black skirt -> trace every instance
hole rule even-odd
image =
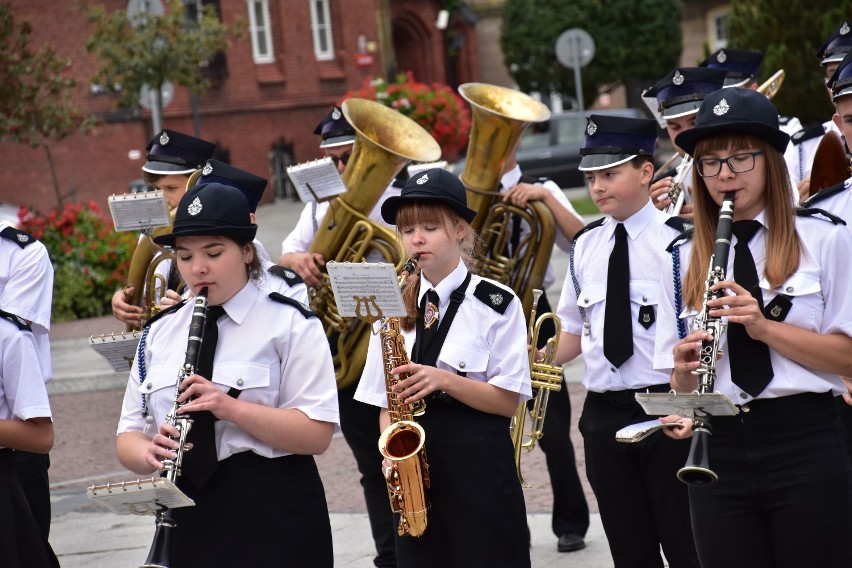
[[[186,492],[195,500],[197,506],[171,510],[177,524],[171,537],[170,550],[171,568],[208,568],[212,566],[251,566],[255,568],[290,566],[333,567],[333,555],[331,530],[324,490],[313,456],[293,455],[271,459],[249,452],[241,452],[222,461],[211,479],[199,493],[185,487]]]
[[[471,408],[444,394],[428,401],[426,413],[416,419],[426,433],[425,445],[431,483],[427,496],[430,505],[426,532],[420,537],[396,536],[398,566],[408,568],[462,567],[521,568],[530,566],[529,539],[524,498],[514,465],[514,453],[509,431],[509,418],[481,412]]]
[[[50,568],[58,565],[48,548],[35,521],[14,467],[12,451],[8,449],[0,449],[0,565],[4,568]]]

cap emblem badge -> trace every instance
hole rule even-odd
[[[596,133],[597,129],[597,125],[590,119],[588,124],[587,127],[586,132],[589,136],[593,136]]]
[[[502,304],[504,299],[503,294],[493,293],[488,295],[491,301],[494,306],[498,306]]]
[[[683,83],[685,79],[683,75],[681,74],[679,70],[676,70],[672,80],[672,84],[680,86],[679,85],[683,84]]]
[[[331,116],[333,120],[339,120],[341,117],[341,112],[339,108],[335,107],[334,108],[331,115]]]
[[[208,161],[204,166],[201,173],[205,176],[209,176],[213,171],[213,167]]]
[[[417,185],[422,185],[428,182],[429,180],[428,174],[425,174],[416,180]]]
[[[846,35],[850,32],[850,28],[847,22],[844,22],[839,31],[840,36],[841,35]]]
[[[170,140],[168,135],[164,130],[161,135],[159,139],[160,145],[164,146],[168,144]]]
[[[720,63],[724,63],[727,59],[727,54],[723,51],[725,50],[720,50],[720,51],[717,56],[717,61]]]
[[[201,201],[197,195],[194,200],[190,203],[187,209],[188,215],[195,216],[201,213],[203,207]]]
[[[718,116],[722,116],[728,113],[730,107],[725,98],[724,98],[719,101],[719,103],[713,107],[713,113]]]

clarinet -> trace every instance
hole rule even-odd
[[[710,334],[710,338],[703,340],[699,354],[699,367],[692,373],[699,376],[698,395],[713,392],[718,358],[721,353],[719,342],[726,326],[720,317],[710,315],[709,301],[724,297],[724,290],[710,290],[715,284],[726,279],[726,273],[731,241],[735,193],[726,193],[721,206],[713,253],[711,257],[705,288],[703,309],[695,321],[695,329],[704,331]],[[692,443],[686,465],[677,472],[677,477],[683,482],[690,485],[708,485],[716,482],[719,476],[709,468],[708,448],[712,427],[710,421],[710,415],[697,410],[693,422],[693,432]]]
[[[207,297],[208,289],[204,286],[197,295],[191,320],[184,364],[180,368],[177,378],[173,406],[165,419],[179,431],[178,438],[170,438],[180,443],[174,459],[168,458],[163,460],[164,476],[173,484],[181,474],[181,467],[188,435],[193,421],[187,414],[179,414],[177,410],[187,403],[179,403],[178,399],[183,390],[182,385],[183,381],[195,372],[203,339],[203,332],[207,314]],[[171,533],[170,529],[176,525],[167,508],[163,508],[156,514],[156,528],[154,538],[146,562],[139,568],[170,568],[169,550]]]

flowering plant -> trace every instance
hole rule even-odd
[[[349,92],[344,98],[357,97],[376,101],[394,109],[418,123],[432,135],[441,147],[444,159],[453,158],[464,148],[467,142],[470,128],[470,113],[464,101],[448,85],[437,83],[428,84],[417,82],[410,71],[397,76],[394,82],[390,83],[381,78],[367,79],[361,89]]]
[[[112,228],[111,221],[102,214],[96,202],[90,202],[86,204],[70,203],[45,215],[22,208],[18,212],[20,229],[30,233],[45,245],[54,268],[54,283],[52,320],[56,322],[104,315],[109,312],[112,294],[123,282],[128,272],[131,254],[136,240],[135,234],[131,232],[116,233]]]

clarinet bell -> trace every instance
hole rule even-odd
[[[709,440],[711,432],[706,424],[701,424],[694,428],[692,442],[686,464],[676,473],[679,480],[689,485],[698,486],[710,485],[714,483],[718,480],[718,475],[710,469],[709,462]]]

